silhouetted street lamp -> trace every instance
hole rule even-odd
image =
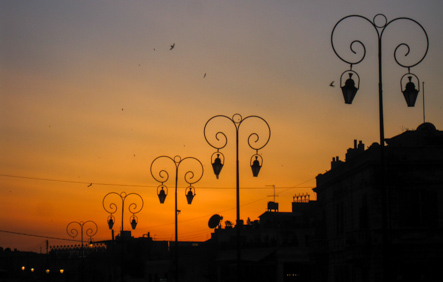
[[[133,202],[129,205],[128,210],[133,214],[130,218],[130,223],[133,230],[137,228],[136,227],[138,222],[138,218],[135,214],[139,213],[142,209],[144,205],[143,198],[139,194],[135,193],[128,193],[122,192],[119,194],[115,192],[110,192],[104,196],[103,201],[103,206],[106,212],[110,214],[107,219],[108,227],[112,230],[115,222],[115,218],[113,215],[117,210],[117,205],[111,201],[108,208],[105,204],[105,201],[108,196],[113,195],[120,197],[121,201],[121,209],[122,213],[121,220],[121,236],[123,236],[124,226],[124,207],[126,199],[130,196],[135,196],[139,198],[141,202],[141,206],[138,208],[137,202]]]
[[[115,222],[115,217],[112,215],[118,210],[117,206],[114,202],[110,202],[108,206],[104,204],[108,197],[116,196],[120,198],[121,202],[121,213],[122,211],[121,220],[121,231],[120,235],[121,247],[122,254],[123,254],[124,228],[124,219],[125,201],[129,198],[134,199],[128,206],[128,211],[132,213],[132,215],[129,219],[131,226],[133,230],[137,227],[138,219],[135,214],[139,213],[142,209],[144,205],[143,198],[139,194],[135,193],[130,193],[122,192],[119,194],[115,192],[110,192],[104,196],[102,204],[105,211],[110,214],[107,219],[108,226],[112,233],[112,238],[114,241],[114,233],[113,226]],[[124,274],[123,270],[124,264],[124,257],[125,256],[121,255],[121,281],[125,280],[124,279]],[[139,207],[135,201],[135,197],[136,198],[140,198],[141,206]]]
[[[168,193],[168,188],[163,184],[168,181],[169,177],[168,173],[165,169],[161,169],[156,177],[153,171],[153,166],[156,161],[160,159],[164,159],[172,161],[175,166],[175,281],[178,282],[179,281],[178,270],[178,214],[179,212],[177,202],[177,195],[178,173],[180,165],[186,160],[192,160],[197,162],[201,167],[201,173],[200,177],[195,178],[195,174],[192,170],[188,170],[184,175],[185,182],[189,184],[185,191],[185,195],[187,199],[188,204],[191,204],[193,199],[195,195],[195,188],[191,185],[197,183],[203,176],[204,170],[202,163],[197,159],[193,157],[187,157],[182,159],[179,155],[172,158],[168,156],[160,156],[153,160],[151,164],[150,171],[152,176],[156,181],[162,184],[158,186],[157,191],[160,203],[163,204],[165,200]]]
[[[91,242],[92,241],[92,237],[97,233],[98,229],[97,224],[93,221],[89,220],[84,222],[83,221],[77,222],[78,221],[73,221],[68,224],[66,228],[67,234],[73,238],[77,237],[80,233],[81,241],[81,270],[82,280],[85,280],[83,279],[84,271],[84,243],[83,238],[84,234],[89,237],[89,241]],[[91,226],[84,230],[84,226],[87,226]],[[80,230],[76,229],[80,226]],[[79,226],[76,228],[75,224]],[[47,273],[49,273],[49,269],[48,268]]]
[[[354,44],[358,44],[363,48],[363,52],[362,56],[355,60],[351,61],[347,60],[340,56],[334,46],[334,33],[338,25],[343,21],[350,18],[358,18],[367,21],[374,29],[376,33],[378,42],[378,66],[379,88],[379,115],[380,137],[381,186],[382,194],[382,218],[383,260],[384,273],[383,277],[384,281],[388,280],[387,276],[388,270],[386,269],[387,265],[388,253],[387,249],[389,241],[388,230],[387,193],[385,181],[385,161],[384,150],[385,144],[384,131],[383,108],[382,66],[382,38],[387,27],[392,23],[402,20],[408,21],[414,23],[420,27],[424,33],[426,38],[426,49],[422,58],[413,64],[404,64],[400,63],[397,57],[397,52],[401,46],[406,50],[405,57],[410,53],[410,48],[408,44],[404,43],[398,44],[394,51],[394,59],[398,65],[408,69],[408,73],[402,76],[400,82],[401,90],[403,87],[403,78],[408,77],[409,81],[402,92],[405,98],[408,107],[414,107],[419,90],[415,89],[415,85],[412,81],[413,78],[420,84],[418,77],[414,74],[410,72],[410,69],[422,62],[427,54],[429,47],[429,41],[427,33],[421,24],[411,18],[403,17],[396,18],[388,22],[386,16],[382,14],[376,14],[372,21],[365,17],[358,15],[350,15],[342,18],[336,23],[331,33],[331,43],[334,53],[344,62],[350,64],[350,70],[343,72],[340,78],[340,84],[346,104],[351,104],[359,88],[360,82],[360,78],[356,72],[352,70],[353,65],[357,65],[365,58],[366,52],[366,46],[359,40],[353,40],[350,45],[350,49],[354,55],[358,53],[354,50]],[[344,85],[342,82],[342,76],[348,72],[349,76]],[[358,86],[356,87],[351,75],[356,74],[358,81]]]
[[[212,154],[211,159],[213,170],[217,180],[224,164],[224,155],[219,151],[227,145],[228,140],[226,134],[220,131],[215,133],[215,138],[216,142],[211,143],[208,139],[206,130],[209,123],[216,118],[224,118],[230,121],[234,125],[236,133],[236,144],[235,142],[236,150],[236,208],[237,218],[236,222],[237,244],[237,263],[238,279],[240,279],[241,246],[240,248],[241,240],[240,225],[240,206],[239,163],[239,130],[244,121],[248,120],[257,119],[265,124],[268,130],[267,138],[265,142],[261,142],[262,145],[254,145],[254,143],[258,143],[259,139],[259,134],[255,133],[251,133],[248,138],[248,146],[257,152],[251,157],[250,161],[253,177],[257,177],[262,166],[263,162],[262,156],[258,154],[258,151],[267,145],[270,139],[271,131],[268,123],[263,118],[254,115],[243,118],[240,114],[236,113],[232,118],[224,115],[217,115],[210,118],[206,123],[204,127],[204,135],[205,139],[209,145],[218,150]]]

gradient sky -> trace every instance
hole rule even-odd
[[[219,180],[214,177],[209,158],[215,150],[206,143],[203,134],[204,124],[214,115],[259,115],[268,122],[272,130],[270,143],[260,152],[265,162],[258,178],[253,178],[248,162],[254,151],[247,146],[247,135],[266,132],[261,123],[244,124],[240,130],[241,218],[254,220],[265,211],[275,184],[281,211],[290,211],[294,194],[309,193],[314,200],[315,176],[329,170],[332,157],[345,158],[346,149],[353,146],[353,139],[362,140],[367,146],[379,141],[377,55],[375,30],[365,21],[345,21],[337,33],[338,47],[347,47],[355,38],[364,42],[367,50],[365,61],[353,67],[361,77],[360,89],[352,105],[345,105],[339,87],[328,87],[332,80],[338,86],[341,73],[350,68],[336,56],[331,48],[330,35],[335,23],[347,15],[358,14],[372,19],[377,13],[384,13],[389,20],[399,17],[410,17],[422,24],[430,38],[430,49],[424,61],[411,70],[425,83],[426,120],[443,130],[443,88],[441,81],[443,74],[443,2],[422,0],[380,1],[314,1],[310,0],[262,1],[147,1],[12,1],[0,0],[0,230],[67,239],[66,227],[69,222],[92,220],[100,226],[95,241],[111,239],[101,199],[109,192],[139,193],[144,199],[144,209],[138,214],[139,223],[132,235],[138,237],[149,232],[157,240],[174,240],[174,181],[166,183],[170,194],[161,206],[156,195],[157,183],[148,171],[152,161],[160,155],[198,158],[204,165],[205,173],[201,181],[194,185],[197,195],[190,206],[185,202],[183,170],[179,170],[179,240],[199,241],[209,239],[211,231],[206,224],[210,216],[217,213],[235,223],[235,132],[232,124],[216,122],[216,127],[228,135],[228,145],[223,151],[226,161]],[[394,63],[393,51],[400,42],[410,43],[411,51],[406,60],[418,60],[424,53],[424,35],[415,25],[400,21],[386,30],[383,47],[383,77],[385,116],[385,137],[391,137],[423,123],[423,101],[421,92],[415,108],[408,108],[400,91],[400,77],[408,71]],[[0,246],[35,251],[44,248],[46,239],[0,232]],[[72,242],[49,239],[49,245],[68,244]],[[129,212],[125,211],[125,229],[129,229]],[[121,215],[119,210],[115,229],[119,231]]]

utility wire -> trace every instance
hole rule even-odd
[[[2,230],[0,230],[0,232],[12,234],[19,235],[34,237],[36,237],[48,239],[62,240],[67,241],[77,242],[81,242],[81,240],[77,240],[62,238],[53,237],[40,235],[30,234],[17,232]]]
[[[68,183],[79,184],[87,185],[88,187],[93,185],[98,186],[110,186],[131,187],[152,188],[156,188],[159,186],[151,185],[145,185],[127,184],[105,183],[101,183],[81,181],[64,180],[58,179],[46,178],[32,177],[15,175],[1,174],[0,173],[0,177],[4,177],[24,179],[33,180],[45,181],[56,182]],[[297,186],[283,187],[276,187],[276,189],[287,189],[281,192],[292,189],[315,188],[311,186],[303,186],[295,185]],[[217,187],[199,186],[199,188],[204,189],[237,189],[234,187]],[[261,189],[270,189],[267,187],[243,187],[240,189],[252,189],[256,190]],[[300,185],[310,181],[314,178],[308,180],[300,184]],[[184,186],[178,188],[185,188]]]

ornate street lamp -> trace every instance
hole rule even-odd
[[[210,122],[217,118],[227,119],[234,125],[236,134],[236,198],[237,221],[236,222],[237,244],[237,263],[238,279],[241,280],[240,275],[241,249],[240,245],[241,241],[240,222],[240,198],[239,169],[239,133],[240,127],[245,121],[250,120],[257,119],[265,124],[265,127],[268,131],[266,138],[261,141],[258,133],[251,133],[248,138],[248,146],[257,152],[251,158],[250,163],[254,178],[257,177],[262,166],[263,161],[262,157],[258,154],[258,151],[267,145],[270,139],[271,131],[268,123],[263,118],[254,115],[243,118],[240,114],[236,113],[231,118],[224,115],[217,115],[210,118],[206,123],[204,127],[204,135],[205,139],[209,145],[217,150],[211,157],[212,166],[217,179],[224,164],[224,155],[219,150],[223,149],[227,144],[228,140],[226,134],[220,131],[215,132],[215,141],[213,137],[212,142],[210,142],[207,137],[207,127]],[[214,159],[215,154],[217,157]]]
[[[410,53],[410,47],[407,43],[402,43],[397,46],[394,51],[394,59],[398,65],[408,69],[408,73],[400,79],[401,90],[402,88],[402,82],[404,77],[408,75],[409,81],[402,92],[407,103],[408,107],[414,107],[419,90],[416,89],[412,79],[414,76],[418,82],[418,77],[410,73],[410,69],[423,61],[427,54],[429,47],[429,39],[425,30],[421,24],[411,18],[401,17],[388,21],[385,15],[381,14],[376,14],[372,20],[359,15],[350,15],[342,18],[336,23],[331,33],[331,43],[334,53],[344,62],[350,65],[350,72],[357,73],[352,70],[352,66],[360,63],[365,58],[366,52],[366,46],[359,40],[353,40],[350,44],[350,49],[353,54],[357,54],[353,45],[358,44],[363,49],[362,56],[353,61],[346,60],[338,53],[334,46],[334,33],[338,25],[347,19],[352,18],[362,19],[370,24],[376,32],[378,44],[378,67],[379,89],[378,93],[379,99],[380,148],[381,189],[382,193],[381,201],[382,207],[382,230],[383,252],[383,267],[384,273],[383,277],[384,281],[388,281],[388,274],[390,270],[388,268],[388,230],[387,189],[385,183],[386,172],[385,171],[385,159],[384,152],[385,142],[384,133],[383,104],[382,69],[382,40],[386,28],[395,22],[404,21],[415,23],[424,33],[426,40],[426,47],[423,56],[416,63],[410,64],[403,64],[398,59],[398,51],[400,47],[406,48],[405,57]],[[345,85],[341,84],[342,91],[345,98],[345,103],[350,104],[352,101],[359,87],[355,87],[351,74]],[[360,77],[359,79],[358,86],[360,83]]]
[[[172,161],[175,167],[175,281],[178,282],[179,281],[178,270],[178,213],[179,213],[177,201],[177,189],[179,169],[180,165],[185,161],[193,161],[201,167],[201,175],[199,172],[200,177],[196,177],[195,173],[191,170],[188,170],[184,175],[184,181],[190,185],[185,191],[185,193],[187,200],[188,204],[191,204],[193,199],[195,196],[195,188],[191,185],[199,182],[203,175],[204,169],[202,163],[197,159],[193,157],[187,157],[182,159],[179,155],[172,158],[168,156],[160,156],[153,160],[151,164],[150,171],[152,176],[156,181],[161,183],[157,189],[157,194],[159,198],[160,203],[163,204],[166,198],[168,192],[167,187],[163,184],[168,181],[169,177],[169,173],[164,169],[159,170],[158,173],[154,173],[153,167],[155,162],[160,164],[161,160]],[[162,162],[161,165],[165,165]]]
[[[113,227],[115,222],[115,218],[113,215],[118,209],[116,203],[112,202],[112,198],[120,198],[121,202],[121,227],[120,240],[122,247],[122,252],[123,254],[124,232],[124,218],[125,204],[126,200],[131,199],[130,203],[128,207],[128,211],[132,213],[131,218],[130,216],[129,221],[133,230],[136,228],[138,221],[136,214],[140,212],[143,208],[144,204],[143,198],[139,194],[135,193],[130,193],[122,192],[119,194],[115,192],[110,192],[104,196],[102,203],[103,207],[106,212],[110,214],[107,219],[108,226],[112,233],[112,238],[114,241],[114,232]],[[125,256],[121,255],[121,270],[120,268],[122,282],[124,275],[124,257]],[[134,201],[138,198],[138,201]],[[140,202],[140,205],[136,204]],[[111,203],[104,203],[109,202]]]
[[[128,205],[128,209],[132,214],[129,220],[131,225],[132,229],[135,229],[138,222],[138,218],[135,214],[139,213],[142,209],[144,205],[143,198],[139,194],[135,193],[128,193],[122,192],[119,194],[115,192],[110,192],[104,196],[102,204],[106,212],[110,213],[107,220],[108,225],[109,229],[113,228],[115,222],[115,218],[113,215],[117,210],[117,205],[113,202],[109,203],[109,205],[106,205],[105,202],[108,197],[114,196],[118,196],[121,200],[121,209],[122,213],[121,220],[121,232],[122,230],[121,236],[123,236],[124,226],[124,208],[125,202],[131,195],[131,198],[135,197],[140,199],[141,204],[140,208],[135,201]]]
[[[84,234],[89,237],[89,241],[92,241],[92,237],[97,233],[98,229],[97,225],[94,221],[88,220],[89,221],[81,222],[73,221],[68,224],[66,228],[67,234],[73,238],[77,237],[80,233],[81,239],[81,247],[83,248],[84,244],[83,243],[83,236]],[[80,228],[80,230],[76,229],[74,225],[78,225]],[[90,227],[85,230],[85,233],[83,232],[86,225]],[[82,251],[82,256],[84,256],[83,249]]]
[[[84,273],[84,243],[83,238],[84,234],[89,237],[90,242],[92,242],[92,237],[96,234],[98,230],[98,226],[97,225],[94,221],[89,220],[84,222],[83,221],[77,222],[78,221],[73,221],[68,224],[66,228],[66,231],[69,236],[73,238],[77,237],[80,233],[81,243],[81,270],[82,280],[85,280],[83,279]],[[86,225],[87,229],[85,230],[84,228]],[[47,273],[49,273],[49,269],[48,268]],[[79,227],[81,229],[76,229]],[[78,226],[77,228],[75,227]]]

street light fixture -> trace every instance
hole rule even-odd
[[[385,15],[381,14],[376,14],[372,20],[360,15],[350,15],[342,18],[336,23],[331,33],[331,43],[334,53],[344,62],[350,65],[350,70],[344,72],[341,77],[346,72],[350,73],[349,78],[343,86],[341,78],[340,79],[341,87],[345,99],[345,103],[351,104],[360,84],[360,79],[358,76],[358,87],[355,87],[355,83],[352,79],[352,74],[359,75],[352,69],[353,65],[357,65],[365,58],[366,52],[366,46],[359,40],[353,40],[350,45],[350,49],[353,54],[357,54],[354,47],[354,43],[362,46],[363,54],[358,59],[351,61],[345,59],[339,55],[334,45],[334,33],[338,25],[347,19],[353,18],[362,19],[370,24],[374,28],[377,35],[378,47],[378,53],[379,103],[380,150],[381,187],[382,195],[382,245],[384,274],[383,277],[384,281],[388,281],[387,274],[389,273],[388,264],[388,245],[389,241],[388,230],[387,191],[385,180],[386,175],[385,168],[385,162],[384,149],[385,145],[384,130],[383,107],[382,64],[382,38],[387,27],[394,22],[405,21],[415,23],[423,31],[426,38],[426,48],[423,56],[413,64],[403,64],[398,59],[397,52],[401,46],[407,50],[403,57],[407,57],[410,51],[410,47],[407,43],[402,43],[397,46],[394,51],[394,59],[398,65],[408,69],[408,73],[402,76],[400,83],[401,89],[407,103],[408,107],[414,107],[419,90],[415,89],[415,85],[412,81],[412,77],[416,79],[419,85],[418,77],[410,72],[411,68],[421,63],[426,56],[429,48],[429,38],[423,26],[415,20],[405,17],[401,17],[388,21]],[[407,76],[409,81],[406,85],[404,91],[402,86],[403,78]]]
[[[420,84],[418,83],[418,89],[416,89],[415,84],[411,81],[414,76],[418,82],[418,77],[417,78],[414,74],[408,73],[404,75],[403,76],[400,81],[402,86],[403,79],[407,76],[409,80],[410,81],[406,83],[404,92],[402,91],[408,107],[414,107],[418,94],[420,90]]]
[[[178,214],[179,212],[177,202],[177,194],[178,174],[180,165],[186,160],[192,161],[196,161],[201,167],[201,172],[200,177],[195,177],[195,173],[191,170],[188,170],[184,175],[184,179],[190,186],[186,188],[185,193],[187,200],[188,204],[191,204],[193,199],[195,196],[195,188],[191,185],[197,183],[203,176],[204,170],[202,163],[197,159],[193,157],[187,157],[182,159],[179,155],[172,158],[168,156],[160,156],[153,160],[151,164],[150,171],[152,176],[156,181],[162,184],[158,186],[157,191],[160,203],[163,204],[166,198],[168,190],[164,183],[168,181],[169,177],[168,172],[164,169],[159,170],[158,175],[154,175],[153,166],[155,162],[161,159],[171,160],[175,166],[175,281],[178,282],[179,281],[178,272]]]
[[[111,201],[108,205],[104,203],[109,199],[112,197],[117,198],[119,197],[121,201],[121,231],[120,236],[121,250],[123,255],[124,227],[124,219],[125,201],[130,198],[134,200],[129,203],[128,210],[133,214],[129,219],[131,226],[133,230],[137,227],[138,219],[135,214],[139,213],[143,209],[144,203],[143,198],[139,194],[135,193],[130,193],[122,192],[119,194],[115,192],[110,192],[104,196],[102,203],[104,210],[110,214],[107,219],[108,226],[112,233],[112,238],[114,241],[114,232],[113,227],[115,222],[115,218],[113,214],[118,211],[117,204]],[[125,256],[121,255],[121,270],[120,268],[121,281],[125,280],[124,279],[124,257]],[[139,202],[135,202],[135,198],[139,198]],[[141,206],[136,204],[141,201]]]
[[[97,224],[93,221],[89,220],[84,222],[83,221],[77,222],[78,221],[73,221],[68,224],[66,228],[66,231],[69,236],[73,238],[77,237],[80,233],[81,243],[81,271],[82,279],[83,281],[84,269],[84,243],[83,238],[84,234],[89,237],[89,241],[92,242],[92,237],[97,233],[98,229]],[[88,227],[85,231],[84,228],[86,226]],[[79,226],[80,230],[77,229]],[[49,273],[49,269],[48,272],[46,273]],[[78,225],[78,227],[75,226]]]
[[[187,197],[187,202],[189,205],[192,204],[193,198],[194,198],[196,194],[192,191],[193,188],[194,187],[190,186],[185,190],[186,199]]]
[[[259,172],[262,166],[263,161],[261,156],[257,154],[251,157],[251,159],[252,165],[251,163],[251,168],[253,173],[253,177],[258,177]],[[252,161],[255,156],[255,159],[252,163]],[[258,159],[260,156],[261,162]]]
[[[212,164],[213,169],[214,173],[215,174],[217,179],[219,179],[219,175],[222,169],[224,164],[223,164],[221,159],[220,158],[220,154],[223,158],[224,161],[224,155],[217,151],[215,154],[214,152],[213,157],[216,154],[217,156]]]
[[[97,224],[93,221],[89,220],[84,222],[83,221],[77,222],[78,221],[73,221],[68,224],[66,228],[67,234],[73,238],[77,237],[80,234],[81,239],[82,257],[84,256],[83,249],[84,243],[83,236],[84,234],[89,237],[89,242],[92,242],[92,237],[97,233],[98,229]],[[87,226],[86,225],[91,226],[85,230],[84,231],[84,226]],[[76,229],[77,228],[73,225],[78,225],[79,228],[80,226],[80,230]]]
[[[113,195],[120,197],[121,201],[121,209],[122,213],[121,220],[121,232],[122,230],[121,236],[123,236],[124,226],[124,207],[126,199],[130,196],[135,196],[139,198],[141,203],[141,205],[139,208],[136,202],[129,203],[128,210],[133,214],[130,218],[130,223],[133,230],[137,228],[136,227],[138,222],[138,218],[135,214],[139,213],[142,209],[144,205],[143,198],[139,194],[135,193],[130,193],[122,192],[119,194],[115,192],[110,192],[104,196],[103,201],[103,206],[106,212],[110,213],[107,220],[108,226],[111,231],[115,222],[115,218],[113,215],[117,210],[117,205],[112,202],[108,205],[110,206],[105,205],[106,197]]]
[[[358,75],[355,71],[349,70],[351,71],[346,71],[341,75],[340,82],[341,87],[344,98],[346,104],[352,104],[352,102],[359,88],[360,80]],[[354,75],[355,73],[358,78],[358,87],[355,86],[355,82],[352,78],[353,73]],[[349,77],[346,81],[344,85],[342,83],[342,79],[344,74],[348,73]]]
[[[240,235],[240,203],[239,166],[239,134],[240,126],[247,120],[257,119],[265,124],[268,130],[267,138],[263,139],[266,141],[259,143],[259,134],[255,133],[250,134],[247,141],[250,148],[257,152],[251,157],[250,164],[254,178],[257,177],[262,166],[263,158],[258,153],[258,151],[267,145],[270,139],[271,133],[269,124],[261,117],[253,115],[243,118],[240,114],[236,113],[231,118],[224,115],[217,115],[210,118],[206,123],[204,127],[204,135],[205,139],[210,146],[217,150],[211,157],[212,166],[217,179],[219,178],[219,175],[224,164],[224,155],[219,151],[227,145],[228,140],[226,134],[220,131],[215,132],[215,142],[210,142],[207,137],[207,127],[210,122],[217,118],[226,119],[233,123],[236,131],[236,201],[237,219],[236,223],[237,243],[237,263],[238,279],[241,280],[240,267],[241,258]]]

